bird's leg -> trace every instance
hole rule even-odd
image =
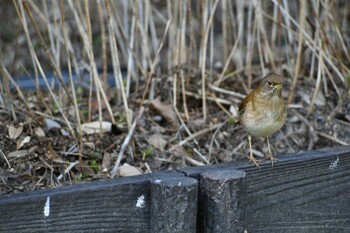
[[[252,151],[252,146],[251,139],[252,139],[251,135],[248,135],[248,139],[250,151],[250,155],[249,159],[251,163],[252,161],[258,168],[259,166],[259,162],[258,160],[254,158]]]
[[[270,159],[272,163],[272,168],[274,164],[274,160],[278,161],[276,160],[279,160],[277,158],[273,157],[270,146],[268,137],[266,137],[266,139],[268,147],[268,153],[266,157]]]

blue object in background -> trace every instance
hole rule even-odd
[[[25,75],[21,75],[19,76],[13,76],[13,79],[21,89],[29,89],[33,90],[36,89],[36,81],[34,75],[30,76]],[[73,75],[73,79],[75,86],[79,86],[88,87],[90,86],[90,74],[86,72],[84,73],[83,73],[81,78],[78,78],[74,73]],[[60,82],[57,76],[52,72],[47,72],[46,75],[47,80],[50,86],[54,88],[57,88],[61,86]],[[116,86],[115,78],[113,73],[107,73],[107,82],[109,86],[114,87]],[[66,86],[67,85],[68,86],[70,82],[69,75],[68,71],[62,71],[63,80]],[[47,89],[47,86],[42,76],[40,74],[39,76],[39,81],[38,85],[40,89]],[[126,75],[126,70],[122,70],[122,75],[124,79]],[[15,87],[10,81],[10,89],[14,89]],[[1,76],[1,85],[3,85],[3,79]],[[98,74],[101,75],[101,73]]]

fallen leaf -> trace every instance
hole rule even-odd
[[[13,159],[17,159],[23,157],[24,157],[30,153],[30,151],[28,150],[16,150],[18,151],[11,152],[7,155],[8,159],[13,160]]]
[[[41,127],[37,127],[35,128],[34,129],[34,133],[39,137],[45,137],[45,133]]]
[[[172,104],[165,104],[161,102],[159,97],[157,97],[157,98],[151,101],[150,104],[150,108],[154,110],[157,113],[164,117],[166,121],[172,125],[173,129],[176,129],[178,125],[177,118],[176,114],[173,108]]]
[[[48,149],[48,153],[45,154],[46,157],[51,160],[55,162],[62,163],[66,162],[63,160],[62,159],[56,152],[53,148],[51,144],[50,143],[47,145]]]
[[[21,126],[17,128],[12,125],[10,125],[8,129],[9,131],[9,136],[11,139],[15,139],[19,137],[22,134],[23,130],[23,126]]]
[[[133,176],[142,174],[142,172],[137,168],[126,163],[123,164],[123,165],[119,167],[120,176],[124,177],[129,176]]]
[[[96,122],[91,122],[82,124],[81,127],[82,132],[86,134],[93,134],[100,133],[101,129],[102,131],[103,132],[107,132],[111,131],[112,122],[102,121],[100,125],[100,121],[94,121]]]
[[[26,144],[30,142],[30,136],[26,136],[26,137],[21,140],[21,141],[17,143],[17,150],[21,148]]]
[[[153,134],[150,138],[147,139],[147,142],[153,147],[161,151],[162,152],[163,152],[166,145],[167,145],[167,141],[164,139],[162,135],[157,134]]]

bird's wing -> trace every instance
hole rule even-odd
[[[253,91],[249,93],[243,100],[239,106],[239,114],[241,115],[243,114],[247,104],[250,102],[254,103],[253,98],[254,98],[254,91]],[[253,105],[253,110],[254,108],[254,104]]]

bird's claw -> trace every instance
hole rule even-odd
[[[261,161],[256,159],[251,155],[249,158],[250,162],[255,164],[256,166],[256,167],[260,168],[260,165],[259,165]]]
[[[274,164],[274,161],[278,161],[278,159],[274,157],[273,157],[272,153],[267,153],[265,157],[266,158],[271,160],[272,166],[273,168]]]

